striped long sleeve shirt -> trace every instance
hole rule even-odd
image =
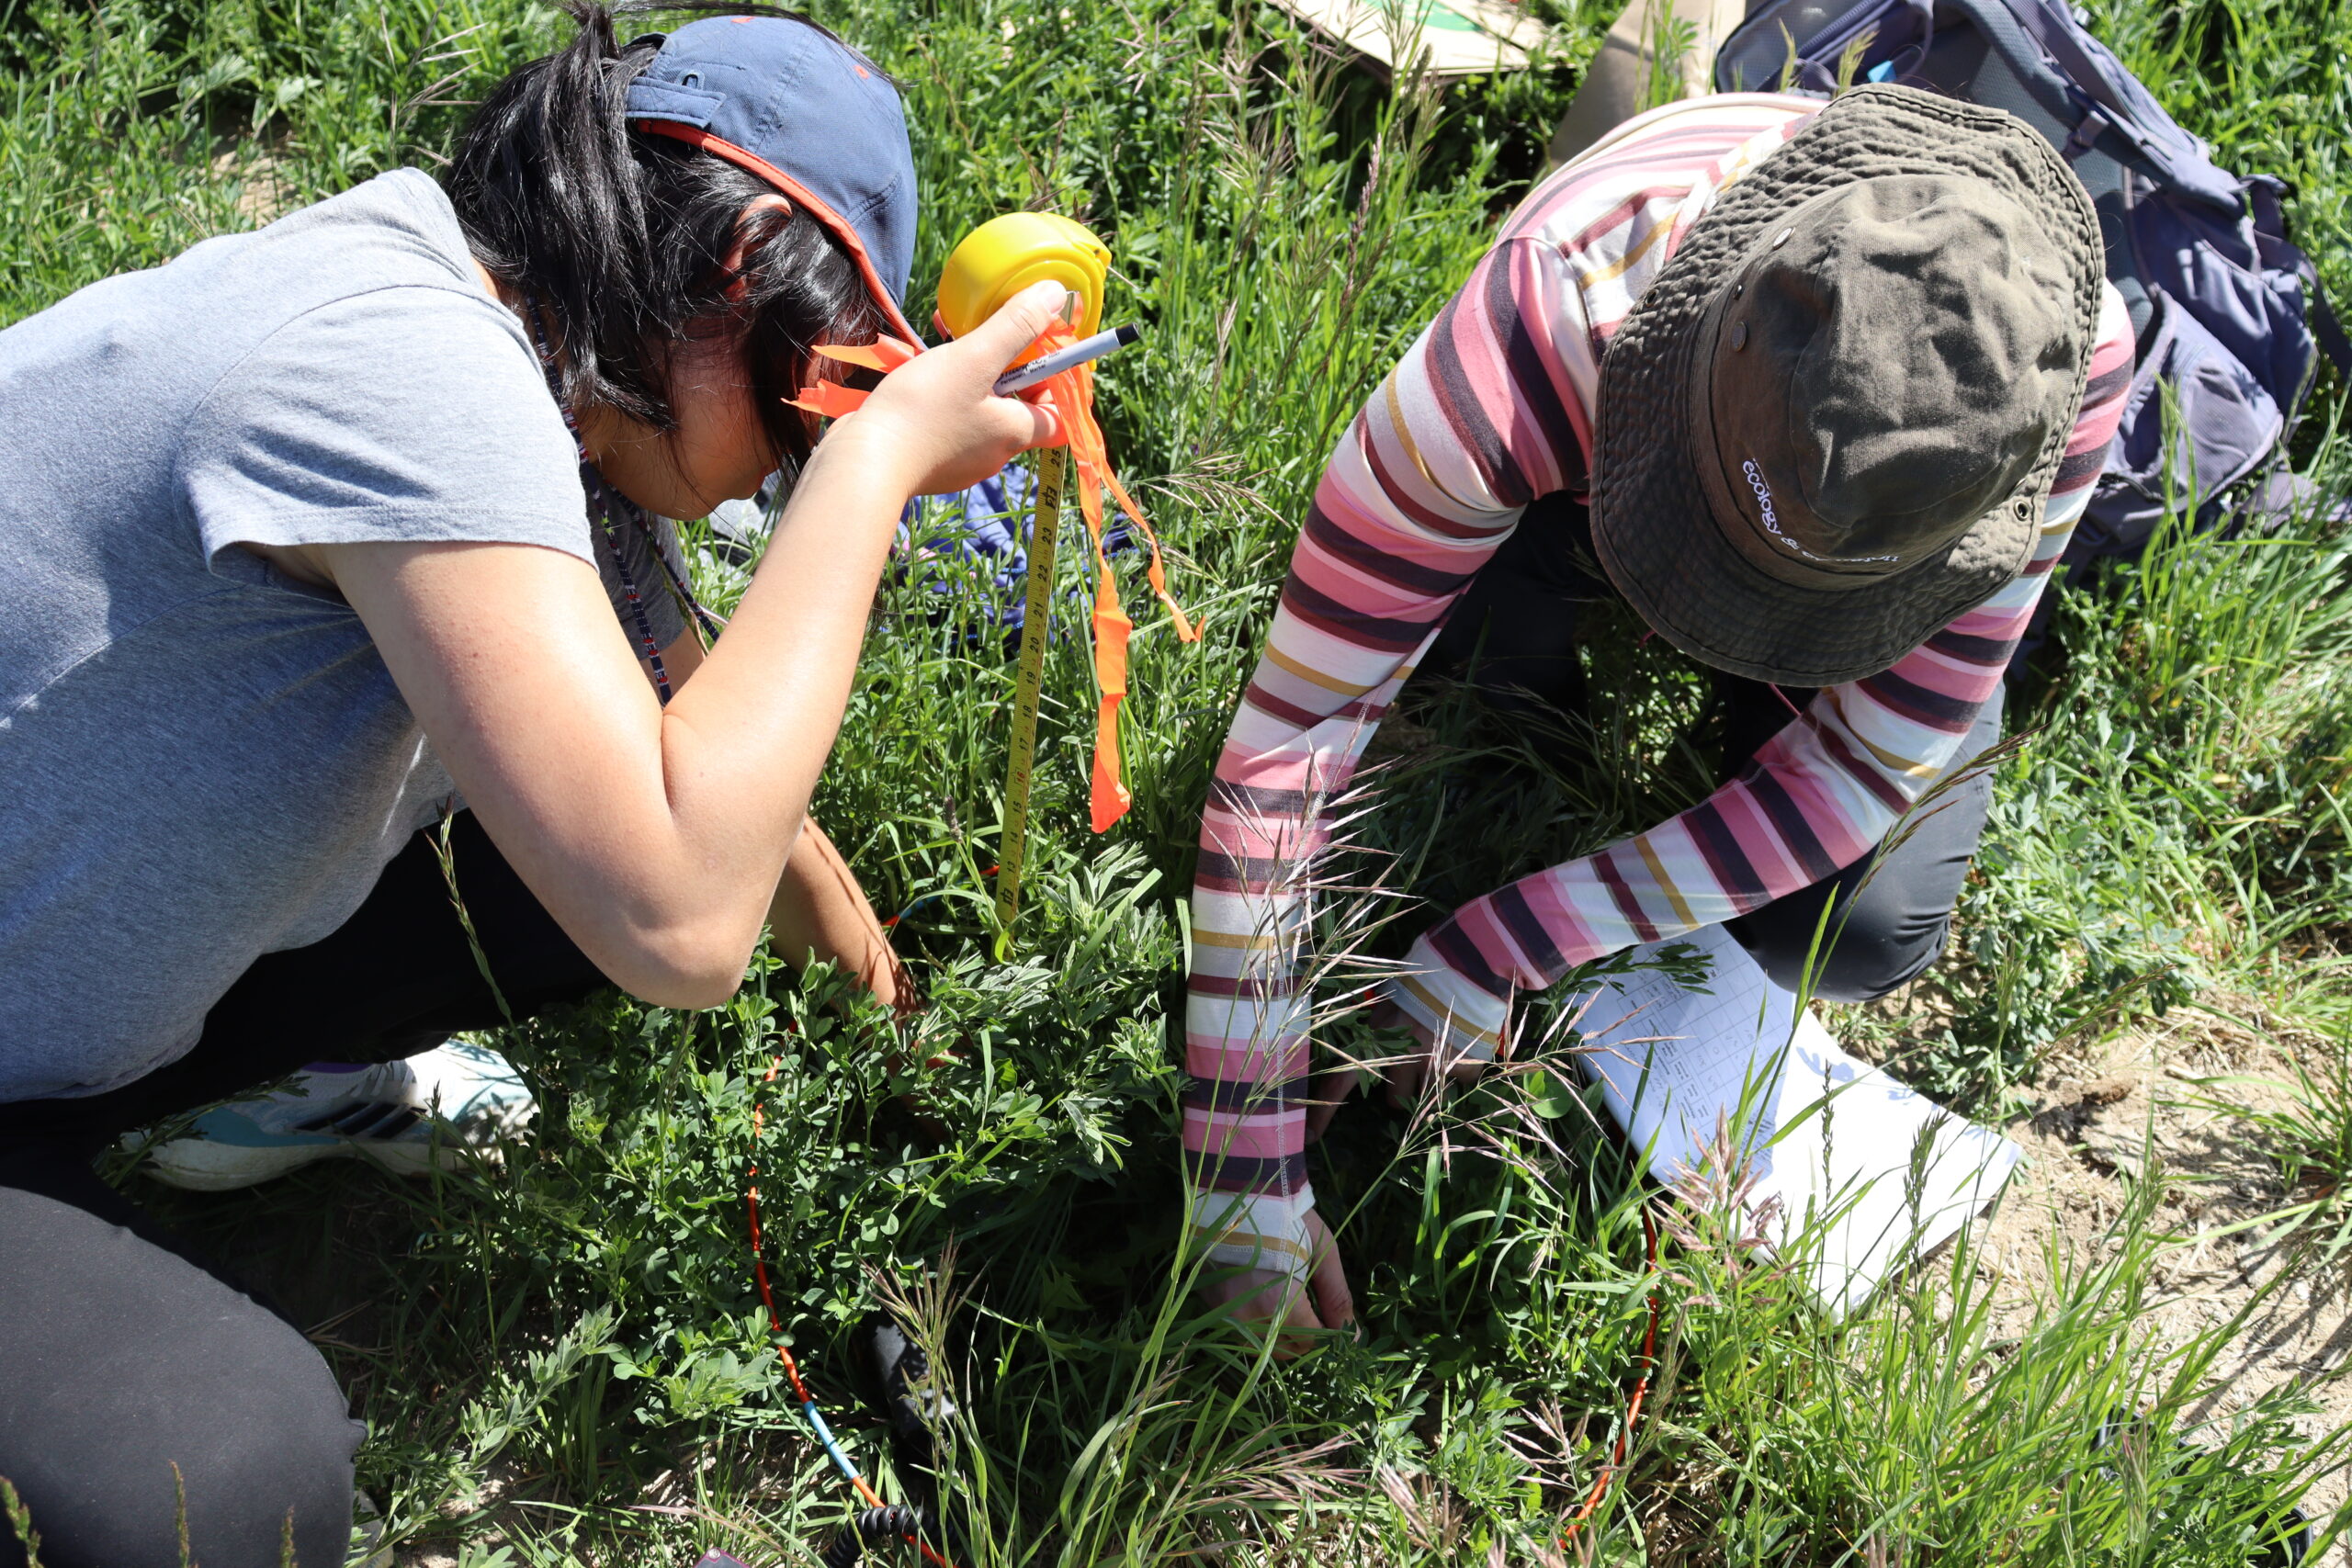
[[[1265,648],[1221,751],[1204,816],[1193,902],[1183,1126],[1194,1224],[1216,1261],[1305,1271],[1310,1190],[1303,1163],[1309,987],[1297,975],[1312,862],[1329,839],[1329,803],[1348,784],[1368,740],[1460,592],[1539,495],[1586,491],[1600,360],[1616,329],[1718,194],[1774,152],[1820,108],[1818,101],[1770,95],[1722,95],[1670,105],[1633,120],[1531,192],[1464,286],[1392,370],[1344,435],[1313,497]],[[1481,1057],[1505,1036],[1512,995],[1549,987],[1577,964],[1739,915],[1810,885],[1866,854],[1949,767],[1979,707],[1991,696],[2100,469],[2132,371],[2132,336],[2120,297],[2107,288],[2082,410],[2046,508],[2041,544],[2023,575],[1876,676],[1824,689],[1738,778],[1672,820],[1592,854],[1537,872],[1466,905],[1416,942],[1388,991],[1423,1043]]]

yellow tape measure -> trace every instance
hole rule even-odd
[[[1021,212],[999,217],[975,230],[950,254],[938,289],[939,325],[956,337],[985,321],[1015,294],[1041,281],[1060,282],[1077,298],[1072,324],[1081,336],[1099,330],[1110,252],[1092,233],[1070,220],[1050,213]],[[1067,452],[1056,446],[1037,453],[1035,505],[1028,550],[1024,619],[1018,654],[995,898],[997,958],[1005,961],[1012,951],[1030,817],[1037,726],[1056,569],[1056,547],[1067,466]]]
[[[1035,503],[1028,549],[1025,612],[1018,656],[996,889],[996,954],[1001,962],[1010,957],[1025,852],[1039,708],[1055,574],[1058,519],[1067,458],[1059,447],[1041,452],[1036,469]]]

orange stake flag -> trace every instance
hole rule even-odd
[[[1133,798],[1122,781],[1117,723],[1119,706],[1126,695],[1127,646],[1134,624],[1125,613],[1104,543],[1101,490],[1109,488],[1121,511],[1142,534],[1150,552],[1147,576],[1156,596],[1168,610],[1181,642],[1195,642],[1199,634],[1168,591],[1159,542],[1111,466],[1102,434],[1093,414],[1091,363],[1060,373],[1043,384],[1068,439],[1080,507],[1095,555],[1097,586],[1092,617],[1099,703],[1090,793],[1091,826],[1097,834],[1104,832],[1128,811]],[[1049,353],[1074,340],[1074,330],[1058,322],[1044,337]]]
[[[887,374],[922,352],[918,346],[884,334],[870,345],[819,344],[814,352],[828,358]],[[801,389],[798,398],[785,400],[788,404],[826,418],[839,418],[856,411],[865,400],[868,393],[830,378]]]
[[[1159,538],[1113,470],[1102,432],[1093,413],[1092,364],[1088,362],[1052,377],[1040,389],[1060,420],[1077,478],[1076,488],[1095,558],[1097,583],[1091,618],[1099,701],[1090,792],[1090,817],[1093,832],[1103,833],[1130,809],[1132,798],[1122,779],[1117,722],[1119,708],[1127,693],[1127,649],[1134,624],[1125,612],[1105,547],[1101,491],[1107,487],[1124,515],[1140,531],[1150,551],[1147,575],[1154,593],[1168,611],[1181,642],[1196,642],[1199,633],[1169,592]],[[817,352],[829,357],[888,373],[920,352],[914,346],[886,337],[872,345],[820,345]],[[867,394],[831,380],[803,388],[791,404],[829,418],[840,417],[862,406]],[[1042,352],[1051,353],[1075,341],[1075,330],[1058,321],[1039,339]]]

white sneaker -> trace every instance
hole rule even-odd
[[[453,1171],[527,1123],[537,1108],[527,1089],[506,1060],[476,1043],[455,1040],[407,1060],[349,1069],[305,1069],[287,1086],[269,1093],[219,1104],[198,1117],[186,1134],[150,1149],[145,1168],[156,1179],[185,1190],[222,1190],[250,1186],[321,1159],[362,1156],[401,1175],[420,1175],[435,1168]],[[145,1134],[133,1132],[122,1140],[127,1150],[141,1147]]]

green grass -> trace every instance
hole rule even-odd
[[[769,1130],[759,1150],[778,1302],[821,1396],[854,1445],[878,1458],[845,1332],[890,1292],[929,1318],[963,1414],[946,1431],[971,1565],[1194,1562],[1546,1562],[1606,1458],[1655,1292],[1665,1314],[1659,1379],[1625,1479],[1565,1560],[1625,1562],[2241,1564],[2279,1500],[2345,1453],[2272,1400],[2181,1444],[2138,1436],[2191,1425],[2220,1338],[2158,1348],[2134,1333],[2167,1244],[2152,1186],[2090,1262],[2073,1259],[2025,1332],[2000,1333],[1964,1260],[1927,1269],[1870,1314],[1826,1325],[1702,1203],[1654,1274],[1626,1153],[1598,1134],[1574,1098],[1563,1056],[1461,1095],[1427,1120],[1348,1108],[1315,1158],[1352,1265],[1365,1332],[1285,1365],[1204,1318],[1176,1259],[1175,1043],[1192,843],[1209,769],[1324,455],[1374,383],[1481,254],[1611,16],[1602,5],[1551,7],[1568,47],[1542,71],[1442,96],[1390,89],[1305,47],[1275,12],[1208,1],[842,0],[818,8],[905,82],[927,200],[913,311],[952,240],[1008,208],[1047,202],[1094,224],[1119,255],[1116,313],[1148,325],[1103,378],[1110,442],[1176,557],[1176,582],[1205,638],[1136,637],[1127,751],[1136,808],[1109,837],[1085,832],[1087,651],[1057,640],[1048,660],[1042,762],[1022,956],[1000,964],[982,939],[1011,672],[980,626],[989,590],[952,566],[911,567],[887,592],[820,811],[886,912],[935,897],[901,929],[933,1004],[906,1060],[949,1049],[922,1079],[898,1071],[836,983],[757,975],[732,1006],[704,1015],[615,1003],[513,1032],[546,1107],[535,1139],[499,1169],[399,1185],[357,1168],[318,1169],[246,1195],[169,1195],[136,1183],[173,1220],[263,1271],[317,1331],[370,1429],[361,1477],[401,1540],[492,1563],[684,1562],[710,1544],[760,1562],[801,1562],[844,1513],[783,1394],[750,1275],[741,1195],[758,1092]],[[2315,514],[2258,541],[2170,540],[2104,592],[2070,594],[2060,629],[2069,676],[2019,726],[1959,950],[1940,973],[1951,1017],[1885,1042],[1896,1068],[1925,1088],[1996,1112],[2054,1048],[2200,995],[2254,994],[2338,1038],[2352,991],[2330,963],[2351,915],[2346,536]],[[548,14],[514,0],[105,0],[0,9],[0,320],[383,169],[428,163],[487,82],[555,37]],[[1457,694],[1416,705],[1359,838],[1391,867],[1390,952],[1419,920],[1537,862],[1592,848],[1689,800],[1707,784],[1702,750],[1678,729],[1698,677],[1604,626],[1592,649],[1606,762],[1561,778],[1515,750]],[[2295,214],[2339,298],[2352,293],[2352,11],[2320,0],[2109,6],[2100,28],[2225,164],[2291,175]],[[2283,1148],[2312,1203],[2348,1172],[2341,1065],[2314,1058]],[[2298,458],[2340,492],[2331,385]],[[945,1135],[934,1138],[897,1098],[918,1086]]]

